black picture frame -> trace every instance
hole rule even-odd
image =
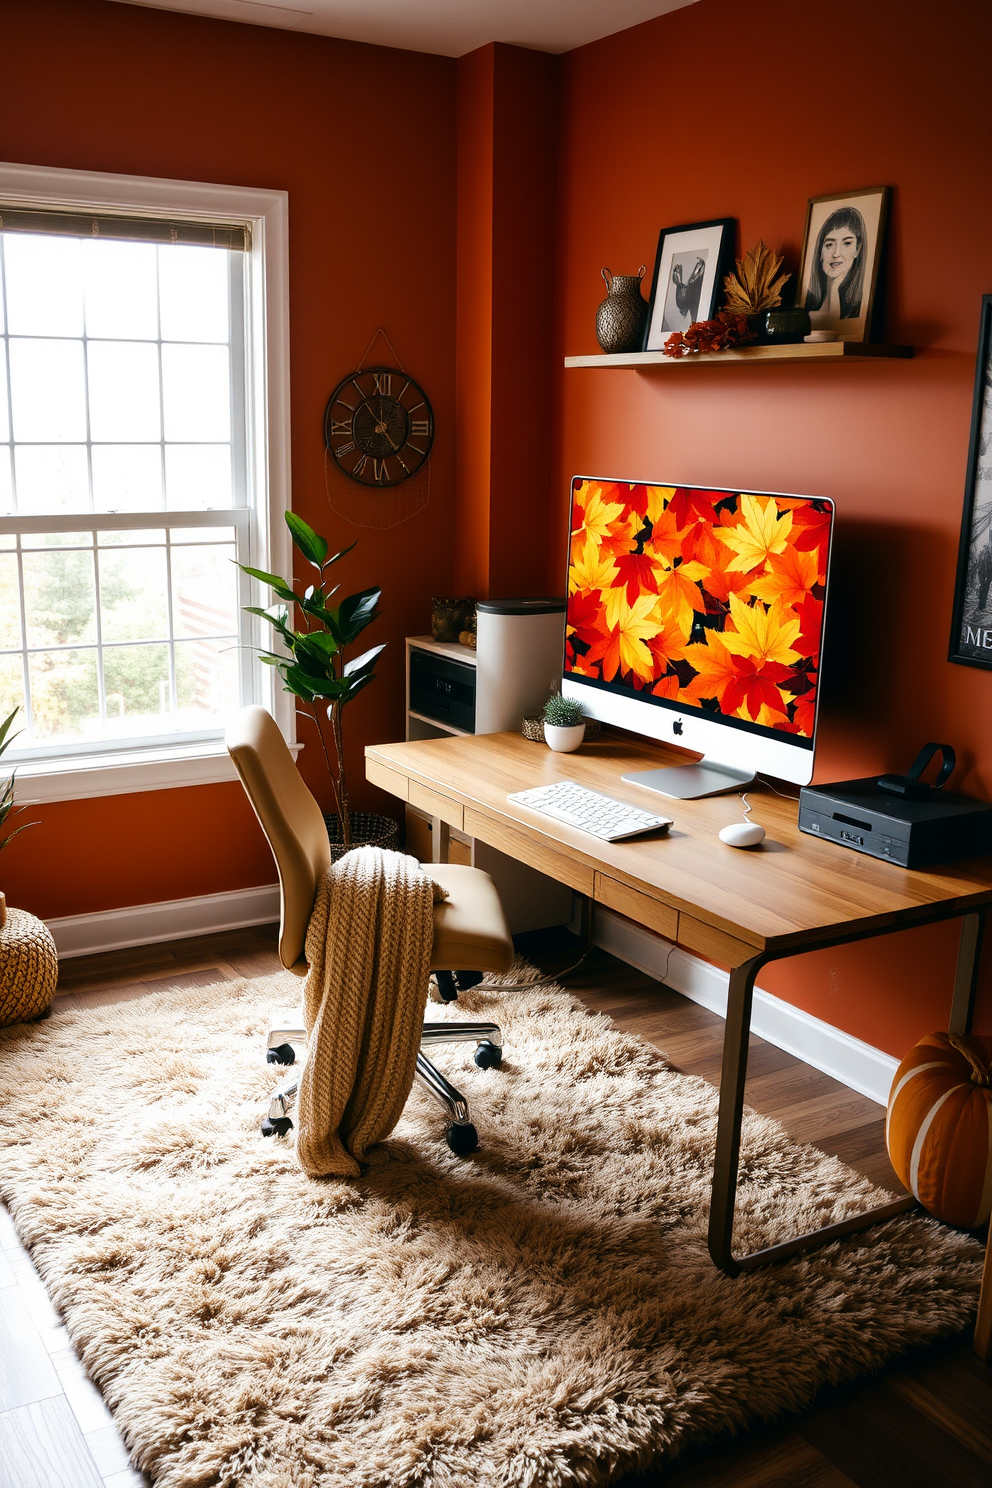
[[[653,272],[647,320],[642,347],[644,351],[661,350],[670,334],[687,328],[691,322],[711,319],[723,297],[725,276],[733,269],[737,221],[732,217],[663,228],[660,233]],[[703,263],[696,295],[683,272],[681,285],[674,284],[672,277],[673,262],[692,257]],[[675,302],[676,294],[685,307],[677,306],[666,318],[667,301]],[[674,324],[675,314],[682,323]],[[690,280],[695,269],[688,270]],[[659,284],[662,292],[659,302]]]
[[[948,658],[950,662],[992,670],[992,293],[982,297],[972,419]]]

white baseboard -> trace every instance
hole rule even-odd
[[[755,987],[751,1027],[755,1034],[882,1105],[886,1104],[898,1060],[786,1002]],[[595,944],[690,999],[725,1018],[729,983],[729,974],[597,904]]]
[[[235,929],[275,921],[279,918],[279,887],[275,884],[233,891],[127,907],[103,912],[51,919],[47,922],[61,959]]]

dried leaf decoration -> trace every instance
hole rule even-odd
[[[789,273],[778,275],[783,262],[782,256],[771,252],[760,239],[757,244],[740,260],[736,261],[735,271],[725,276],[724,287],[726,298],[724,310],[736,315],[750,316],[758,314],[781,304],[781,292],[790,277]]]
[[[816,500],[611,482],[582,481],[574,492],[566,647],[569,670],[575,674],[807,739],[813,730],[830,511]]]
[[[714,319],[691,323],[685,332],[673,332],[667,339],[662,349],[664,356],[679,357],[693,353],[711,353],[730,349],[757,340],[756,333],[750,328],[746,317],[723,310]]]

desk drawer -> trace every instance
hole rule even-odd
[[[643,926],[674,942],[677,938],[679,918],[678,911],[666,904],[601,873],[595,873],[595,900]]]
[[[735,968],[759,954],[759,948],[741,941],[718,929],[682,913],[679,918],[677,943],[684,948],[698,952],[719,965]]]
[[[464,831],[469,835],[497,848],[507,855],[588,896],[592,896],[594,887],[594,872],[592,868],[572,860],[548,846],[538,837],[515,832],[494,819],[467,807],[464,814]]]
[[[365,764],[366,780],[402,800],[406,800],[408,796],[408,778],[400,773],[385,766],[373,759],[366,757]]]
[[[437,816],[450,825],[460,830],[463,828],[463,808],[461,804],[413,780],[409,780],[408,800],[410,804],[419,808],[431,816]]]

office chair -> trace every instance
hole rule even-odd
[[[320,808],[304,783],[274,718],[259,706],[246,707],[227,731],[225,743],[275,858],[280,886],[279,956],[283,966],[301,976],[306,975],[305,938],[319,880],[331,860],[327,829]],[[430,965],[445,1001],[482,980],[484,974],[507,972],[515,954],[499,898],[491,878],[479,869],[457,864],[430,864],[431,877],[450,893],[448,899],[434,905],[434,939]],[[501,1028],[491,1023],[425,1023],[415,1074],[449,1115],[448,1146],[461,1156],[477,1148],[478,1138],[465,1097],[436,1069],[422,1050],[439,1044],[465,1041],[476,1042],[475,1063],[481,1067],[499,1067],[502,1054]],[[307,1040],[300,1009],[275,1016],[269,1027],[267,1057],[270,1063],[294,1064],[297,1045]],[[264,1135],[285,1134],[293,1128],[289,1113],[299,1085],[299,1074],[287,1078],[275,1091],[261,1129]]]

